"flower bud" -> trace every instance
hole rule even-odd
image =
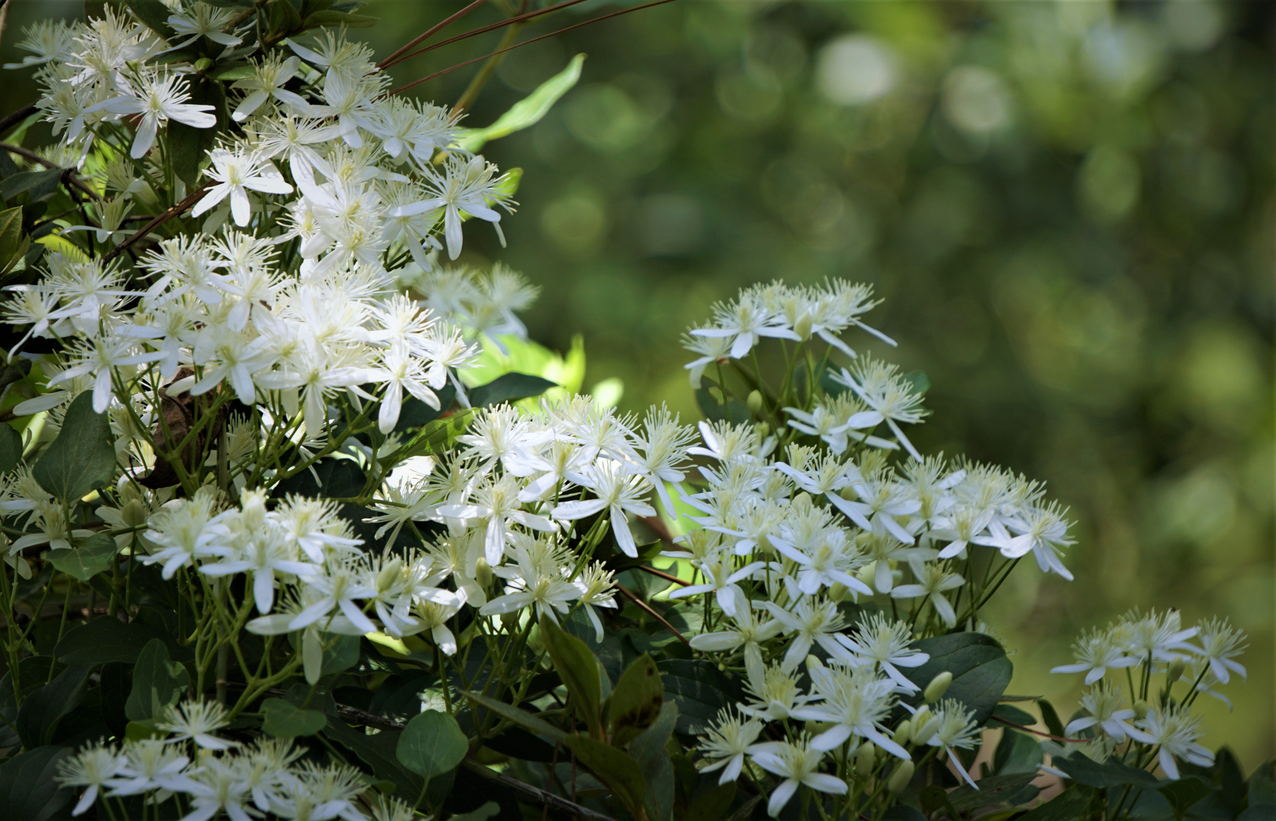
[[[860,745],[856,752],[855,761],[855,768],[857,777],[864,779],[869,778],[873,772],[876,761],[876,748],[874,744],[867,741]]]
[[[1186,669],[1186,660],[1180,657],[1175,659],[1169,666],[1167,673],[1167,684],[1172,684],[1182,677]]]
[[[203,57],[194,62],[193,66],[196,71],[202,74],[212,67],[213,63],[212,59],[207,57]]]
[[[911,759],[901,761],[889,778],[887,782],[887,788],[889,792],[894,793],[902,792],[908,785],[911,780],[915,770],[915,766]]]
[[[755,416],[759,415],[764,406],[764,399],[759,390],[754,390],[749,393],[746,402],[747,407],[750,413]]]
[[[139,528],[147,523],[148,515],[146,506],[139,500],[134,499],[126,503],[120,511],[122,521],[127,527]]]
[[[490,586],[493,580],[493,574],[490,566],[485,559],[481,558],[477,560],[474,576],[475,580],[483,587],[486,588]]]
[[[1140,699],[1134,702],[1133,707],[1135,714],[1135,718],[1140,720],[1146,717],[1149,711],[1149,706],[1147,700]]]
[[[824,666],[822,662],[816,655],[808,655],[805,660],[805,663],[808,670],[822,669]]]
[[[803,313],[797,320],[794,326],[794,331],[802,341],[808,340],[811,336],[813,325],[813,319],[809,313]]]
[[[397,557],[385,563],[377,578],[377,588],[381,591],[387,591],[391,589],[395,581],[400,574],[402,569],[402,560]]]
[[[924,695],[925,701],[929,704],[937,701],[944,696],[952,682],[953,676],[950,671],[943,671],[934,677],[924,690]]]
[[[923,706],[912,719],[913,729],[912,740],[915,745],[923,745],[928,743],[934,735],[938,724],[938,719],[930,713],[930,708]]]
[[[760,439],[764,439],[769,435],[771,430],[770,425],[766,422],[758,422],[754,427],[755,431]]]
[[[912,737],[913,723],[908,719],[903,719],[893,734],[893,741],[902,746],[907,745]]]
[[[835,582],[829,589],[827,595],[830,600],[835,603],[840,603],[844,598],[848,591],[847,587],[839,582]]]

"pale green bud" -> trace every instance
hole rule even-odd
[[[824,666],[822,662],[816,655],[808,655],[805,660],[805,663],[808,670],[822,669]]]
[[[794,326],[794,331],[802,341],[810,340],[813,326],[813,319],[809,313],[804,313],[799,317]]]
[[[1135,718],[1140,720],[1146,717],[1150,709],[1147,700],[1140,699],[1134,702],[1133,707],[1135,714]]]
[[[875,767],[877,750],[874,744],[867,741],[860,745],[856,752],[855,761],[855,768],[857,777],[861,779],[866,779],[870,777]]]
[[[1176,658],[1169,666],[1166,674],[1168,684],[1172,684],[1182,677],[1187,667],[1186,660],[1182,658]]]
[[[764,399],[759,390],[754,390],[749,393],[746,402],[747,408],[751,414],[755,416],[759,415],[764,406]]]
[[[915,770],[915,764],[910,760],[903,760],[896,768],[887,781],[887,788],[889,792],[894,793],[902,792],[908,785],[911,780]]]
[[[841,602],[848,591],[847,587],[839,582],[835,582],[829,589],[827,595],[829,599],[835,603]]]
[[[200,73],[203,73],[213,66],[213,60],[207,57],[203,57],[194,62],[193,66],[196,71]]]
[[[493,574],[490,566],[485,559],[481,558],[477,560],[474,576],[475,580],[483,587],[486,588],[490,586],[493,580]]]
[[[951,672],[947,671],[943,671],[934,677],[925,689],[924,694],[925,701],[929,704],[937,701],[944,696],[952,682],[953,676]]]
[[[764,439],[771,433],[771,426],[766,422],[759,422],[754,426],[758,437]]]
[[[912,737],[913,726],[911,720],[905,718],[900,724],[893,735],[893,740],[898,744],[902,746],[907,745]]]
[[[121,519],[126,526],[135,528],[140,527],[146,524],[148,516],[146,506],[139,500],[131,500],[121,508]]]

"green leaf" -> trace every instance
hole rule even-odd
[[[696,402],[708,421],[728,421],[734,424],[744,424],[752,421],[752,415],[744,403],[734,398],[728,398],[725,405],[720,401],[713,391],[717,389],[716,383],[706,377],[702,381],[702,386],[695,391]]]
[[[25,171],[7,177],[0,182],[0,197],[6,200],[10,200],[25,192],[29,193],[32,202],[39,202],[51,196],[56,192],[62,172],[61,168],[52,168],[35,171]]]
[[[1094,789],[1084,785],[1076,784],[1069,787],[1049,801],[1019,817],[1016,821],[1073,821],[1087,817],[1089,808],[1095,793]]]
[[[68,409],[61,430],[36,463],[31,474],[43,489],[63,502],[74,502],[90,492],[111,482],[115,476],[116,459],[108,416],[94,412],[92,391],[85,391],[75,398]]]
[[[442,454],[452,449],[457,439],[467,431],[474,414],[471,409],[462,412],[441,417],[423,425],[407,444],[397,450],[387,461],[392,464],[411,456]]]
[[[487,802],[476,809],[464,814],[454,814],[447,821],[484,821],[500,814],[500,805],[495,802]]]
[[[8,263],[17,255],[23,241],[22,224],[22,207],[14,207],[0,211],[0,268],[7,267]],[[6,152],[0,151],[0,154],[7,156]]]
[[[86,665],[72,665],[67,667],[47,684],[25,697],[18,710],[16,725],[24,745],[29,749],[50,744],[61,719],[78,706],[84,697],[91,668]]]
[[[647,788],[645,803],[650,817],[653,821],[672,821],[675,780],[672,762],[666,746],[676,724],[677,708],[675,703],[671,702],[664,705],[657,720],[645,731],[630,743],[629,752],[638,762],[642,769],[642,775]]]
[[[1042,719],[1049,733],[1058,737],[1065,737],[1066,735],[1064,726],[1052,704],[1047,699],[1037,699],[1037,704],[1042,715]]]
[[[396,754],[399,762],[410,771],[427,779],[433,778],[455,769],[465,757],[468,751],[468,741],[454,717],[444,712],[429,710],[416,715],[406,725],[396,747]]]
[[[377,777],[396,784],[395,796],[414,806],[423,787],[423,780],[403,767],[397,759],[396,749],[401,730],[383,730],[374,735],[369,736],[360,729],[352,728],[333,716],[328,716],[323,735],[347,748],[372,769]]]
[[[935,676],[944,671],[952,672],[953,680],[944,697],[958,700],[975,713],[974,720],[981,726],[988,721],[1012,675],[1013,668],[1002,647],[991,637],[978,633],[963,632],[921,640],[913,646],[929,655],[928,663],[904,672],[922,691]],[[915,703],[921,699],[920,692],[912,697]]]
[[[136,663],[143,649],[153,640],[164,640],[160,630],[150,625],[135,621],[124,623],[117,619],[101,616],[70,630],[54,648],[54,656],[63,663],[96,665],[113,662]]]
[[[994,719],[1000,719],[1005,722],[1008,722],[1026,727],[1031,727],[1037,723],[1037,718],[1029,713],[1006,703],[999,703],[993,711],[992,715]]]
[[[731,804],[735,797],[737,787],[735,781],[722,784],[717,784],[693,800],[682,817],[682,821],[719,821],[727,816]]]
[[[568,736],[564,731],[533,715],[516,707],[504,703],[472,692],[463,692],[465,697],[476,704],[532,732],[543,736],[556,743],[564,741]]]
[[[24,448],[21,435],[7,424],[0,424],[0,473],[8,473],[20,464]]]
[[[1031,773],[1035,776],[1043,760],[1043,755],[1040,743],[1032,736],[1007,727],[1004,731],[995,751],[993,767],[994,771],[1000,775],[1007,775],[1015,773]]]
[[[611,696],[608,719],[610,735],[614,743],[621,744],[626,742],[640,731],[649,727],[659,717],[664,700],[664,686],[655,663],[648,654],[643,654],[628,667],[617,683]]]
[[[1235,821],[1276,821],[1276,804],[1267,803],[1269,804],[1252,804],[1236,817]]]
[[[51,551],[46,557],[57,569],[81,581],[87,581],[92,577],[110,568],[119,549],[114,537],[104,534],[95,534],[76,547]]]
[[[926,815],[933,816],[940,811],[945,811],[950,819],[961,819],[961,814],[952,804],[946,790],[939,786],[931,785],[922,788],[918,794],[919,803]]]
[[[597,661],[583,641],[567,633],[552,619],[542,616],[539,622],[540,634],[555,670],[567,688],[577,712],[586,723],[595,738],[602,738],[601,699],[601,685]]]
[[[201,166],[209,150],[215,146],[219,132],[228,120],[225,93],[222,84],[216,81],[201,78],[190,82],[189,89],[192,104],[211,105],[217,118],[217,124],[210,128],[198,128],[170,119],[166,129],[165,146],[171,157],[175,174],[193,191],[197,185]]]
[[[484,385],[473,387],[468,390],[468,397],[472,406],[477,408],[539,396],[546,391],[557,386],[556,383],[538,376],[519,373],[507,373]]]
[[[1174,811],[1177,818],[1184,818],[1191,807],[1219,788],[1194,776],[1185,776],[1179,779],[1163,782],[1156,788],[1168,800]]]
[[[1080,753],[1074,753],[1066,757],[1057,757],[1053,759],[1053,766],[1062,771],[1079,784],[1093,787],[1104,788],[1128,785],[1143,788],[1156,789],[1159,783],[1157,778],[1147,771],[1131,767],[1112,757],[1100,764]]]
[[[702,734],[721,709],[743,698],[740,687],[719,670],[713,663],[706,660],[665,659],[657,662],[666,696],[678,705],[677,731],[687,734]]]
[[[0,767],[0,818],[28,821],[44,821],[58,814],[74,800],[75,794],[73,790],[60,784],[56,779],[61,761],[72,754],[72,749],[65,747],[42,746],[7,759]]]
[[[178,700],[182,692],[190,686],[189,675],[184,667],[170,660],[167,648],[161,639],[153,639],[142,650],[133,671],[133,685],[125,705],[125,713],[130,721],[143,721],[162,716],[164,709]]]
[[[506,136],[511,133],[524,129],[538,122],[561,97],[578,82],[586,54],[577,54],[565,69],[542,84],[524,99],[516,103],[490,126],[465,133],[457,142],[464,151],[478,152],[486,142]]]
[[[285,699],[271,698],[264,701],[262,705],[264,716],[262,728],[267,734],[279,738],[293,738],[313,735],[324,729],[328,719],[322,711],[299,708]]]
[[[125,0],[125,4],[137,19],[151,29],[166,39],[172,38],[174,33],[167,23],[167,19],[173,12],[160,0]]]
[[[596,775],[626,807],[635,818],[641,818],[644,814],[643,810],[646,787],[640,765],[632,756],[605,743],[579,735],[566,736],[564,743],[576,754],[577,760]]]
[[[303,23],[303,28],[307,30],[318,27],[349,27],[354,28],[369,27],[378,22],[378,18],[365,15],[360,15],[328,10],[329,11],[317,11],[307,16]]]
[[[205,73],[207,77],[224,82],[251,79],[257,75],[253,65],[241,62],[236,62],[215,66]]]
[[[957,810],[963,811],[1003,804],[1018,806],[1029,802],[1036,798],[1040,790],[1031,783],[1039,774],[1035,771],[993,776],[979,780],[977,790],[965,784],[949,794],[949,800]]]

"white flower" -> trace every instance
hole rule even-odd
[[[583,486],[597,494],[596,498],[567,502],[556,506],[550,514],[553,518],[565,521],[575,520],[604,511],[609,513],[612,533],[625,556],[637,557],[637,548],[626,513],[642,517],[654,517],[657,511],[643,499],[649,491],[641,477],[625,474],[620,463],[607,459],[601,459],[583,470]]]
[[[955,748],[972,748],[979,743],[980,730],[974,719],[974,711],[966,709],[962,703],[954,699],[945,699],[936,705],[934,717],[920,730],[930,738],[916,738],[915,742],[941,748],[946,751],[953,766],[972,788],[979,789],[954,752]]]
[[[253,63],[254,77],[233,82],[231,88],[249,92],[232,113],[233,120],[243,122],[264,103],[272,97],[289,106],[293,111],[303,114],[310,108],[304,98],[294,92],[286,90],[283,86],[295,76],[300,66],[300,60],[296,57],[283,58],[279,55],[273,55]]]
[[[723,784],[738,779],[742,770],[745,758],[764,726],[762,722],[752,718],[745,720],[727,707],[719,712],[714,725],[709,727],[699,746],[705,758],[715,760],[700,767],[700,772],[710,772],[723,769],[719,782]]]
[[[1074,664],[1063,665],[1052,668],[1051,673],[1075,673],[1086,672],[1085,684],[1090,685],[1104,676],[1108,668],[1125,668],[1134,666],[1140,659],[1128,653],[1123,645],[1113,634],[1111,630],[1097,630],[1087,635],[1083,635],[1074,646],[1074,656],[1078,661]]]
[[[1196,741],[1204,734],[1201,719],[1190,714],[1186,708],[1172,705],[1155,708],[1143,719],[1137,723],[1141,729],[1128,731],[1130,736],[1141,743],[1159,747],[1158,758],[1161,768],[1170,779],[1177,780],[1180,776],[1175,758],[1208,768],[1214,763],[1214,754]]]
[[[228,723],[226,710],[220,703],[212,701],[185,701],[168,708],[165,714],[156,724],[157,729],[177,734],[167,741],[173,743],[192,740],[201,748],[212,750],[226,750],[234,746],[233,742],[217,738],[213,733],[217,730],[224,728]]]
[[[478,155],[467,160],[457,157],[449,157],[441,173],[429,168],[425,170],[429,196],[415,203],[390,210],[390,216],[399,217],[439,210],[443,210],[446,243],[449,257],[455,260],[460,252],[463,240],[461,226],[463,214],[491,222],[499,230],[500,215],[490,206],[496,204],[506,205],[508,198],[500,192],[498,185],[503,178],[495,178],[496,168]]]
[[[64,760],[59,765],[59,773],[54,780],[61,784],[73,787],[87,787],[72,811],[72,815],[77,816],[89,809],[98,798],[100,789],[119,773],[125,763],[125,759],[115,751],[98,743],[84,749],[72,757]]]
[[[141,115],[130,154],[135,159],[144,156],[153,146],[158,128],[171,119],[196,128],[211,128],[217,124],[213,106],[187,103],[190,98],[184,79],[174,75],[157,74],[144,79],[144,86],[139,90],[130,89],[129,93],[117,96],[91,107],[87,111],[104,110],[120,116]]]
[[[854,639],[839,634],[837,638],[857,656],[880,666],[901,691],[909,693],[919,691],[919,687],[904,676],[897,667],[917,667],[929,661],[929,654],[908,648],[912,641],[912,631],[905,622],[889,620],[884,614],[876,614],[860,623]]]
[[[213,166],[205,173],[216,182],[190,212],[192,217],[197,217],[214,207],[229,196],[232,215],[236,225],[247,226],[251,215],[251,204],[246,190],[275,194],[289,194],[294,190],[273,166],[254,152],[232,151],[219,148],[208,152]]]
[[[829,794],[842,795],[848,793],[847,783],[834,776],[817,772],[825,755],[812,747],[810,739],[804,737],[797,742],[767,742],[750,747],[750,756],[753,762],[762,768],[784,779],[771,795],[767,809],[770,817],[776,817],[796,792],[799,786],[804,786]]]
[[[893,755],[903,759],[911,757],[908,752],[884,733],[884,725],[894,705],[894,687],[890,681],[876,678],[874,671],[868,668],[852,669],[842,665],[827,667],[820,665],[811,669],[814,692],[823,698],[823,702],[804,705],[793,710],[792,715],[803,720],[829,722],[833,726],[811,739],[811,748],[825,752],[840,747],[853,737],[867,739]]]
[[[1132,729],[1126,722],[1136,715],[1133,709],[1120,709],[1125,697],[1119,689],[1106,687],[1101,684],[1082,695],[1081,704],[1091,714],[1071,721],[1065,728],[1065,733],[1070,736],[1090,727],[1099,726],[1104,734],[1118,741],[1123,741]]]
[[[1226,684],[1230,677],[1229,670],[1240,674],[1242,678],[1246,678],[1246,670],[1242,665],[1232,660],[1246,649],[1246,633],[1230,626],[1226,620],[1210,619],[1201,625],[1199,635],[1201,643],[1200,653],[1208,662],[1210,669],[1219,682]]]

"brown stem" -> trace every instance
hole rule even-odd
[[[26,148],[5,143],[0,143],[0,149],[22,157],[51,169],[57,169],[62,168],[52,161],[45,158]],[[86,193],[97,200],[102,199],[96,192],[68,169],[63,169],[67,183]]]
[[[378,68],[383,70],[408,57],[399,58],[402,54],[460,18],[482,5],[487,0],[475,0],[468,5],[429,29],[425,32],[406,44],[378,63]]]
[[[617,590],[632,602],[658,621],[672,633],[682,642],[690,648],[690,641],[684,636],[663,617],[635,594],[623,587],[617,585]]]
[[[637,568],[650,574],[683,586],[688,586],[692,583],[676,576],[669,574],[648,566],[640,566]]]
[[[403,61],[435,49],[494,30],[538,17],[586,1],[584,0],[566,0],[560,3],[537,10],[516,15],[494,24],[490,24],[421,48],[394,61],[395,63]]]
[[[38,111],[37,105],[33,103],[15,111],[12,112],[0,119],[0,136],[6,133],[13,127]]]
[[[119,245],[104,256],[102,261],[107,262],[125,251],[160,225],[178,216],[195,205],[199,199],[212,184],[209,183],[198,189],[183,200],[160,214],[151,220],[135,233],[126,239]]]
[[[458,64],[391,90],[390,94],[397,94],[404,91],[450,72],[514,49],[551,37],[557,36],[571,30],[610,18],[665,4],[675,0],[658,0],[646,4],[610,13],[545,34]]]

